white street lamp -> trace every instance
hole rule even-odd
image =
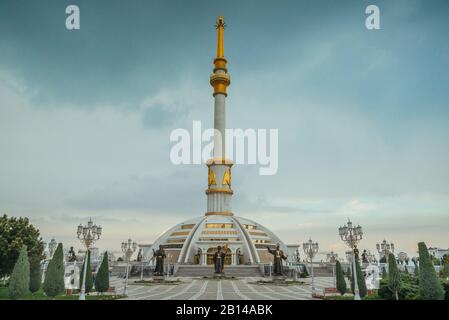
[[[77,227],[77,237],[86,248],[86,252],[84,260],[84,264],[83,277],[80,290],[79,300],[85,300],[85,288],[88,258],[89,250],[92,245],[100,238],[102,229],[101,227],[94,224],[90,218],[86,227],[81,224]]]
[[[58,244],[57,243],[54,237],[53,237],[49,243],[48,244],[49,255],[49,259],[52,259],[54,253]]]
[[[359,224],[357,227],[353,226],[351,220],[350,222],[349,218],[347,224],[339,228],[339,234],[342,240],[351,248],[352,254],[352,261],[354,277],[354,300],[361,300],[359,292],[357,277],[356,260],[354,251],[358,242],[362,239],[363,232],[361,227]]]
[[[394,245],[395,244],[387,242],[385,239],[379,244],[379,243],[376,244],[376,248],[379,254],[379,260],[383,259],[381,258],[384,257],[385,257],[385,263],[388,263],[388,256],[390,253],[394,253]]]
[[[314,275],[313,266],[313,258],[316,254],[318,251],[318,244],[316,241],[315,243],[309,238],[308,242],[303,243],[303,249],[306,255],[309,259],[311,267],[312,285],[312,296],[315,296]]]
[[[335,267],[336,269],[336,263],[338,256],[338,254],[332,251],[328,253],[327,254],[326,256],[328,261],[332,264],[333,278],[333,283],[335,289],[336,287],[336,272]]]
[[[128,295],[127,285],[128,285],[129,270],[129,266],[130,260],[133,254],[136,250],[138,245],[130,239],[129,238],[127,242],[122,242],[121,247],[123,253],[126,261],[126,271],[124,288],[123,295],[126,296]]]

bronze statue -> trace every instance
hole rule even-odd
[[[236,252],[236,261],[238,265],[244,264],[243,263],[243,253],[242,255],[241,251],[239,247]]]
[[[76,261],[76,257],[75,252],[73,246],[71,246],[69,251],[68,254],[68,260],[69,262],[73,262]]]
[[[362,263],[369,263],[369,262],[367,258],[367,253],[365,249],[362,254]]]
[[[223,252],[221,246],[219,246],[218,245],[217,250],[214,254],[213,259],[215,269],[215,273],[218,274],[223,273],[224,267],[224,262],[226,255],[224,251]]]
[[[360,260],[359,259],[359,251],[356,245],[354,245],[354,250],[353,250],[356,261]]]
[[[153,258],[157,259],[156,260],[156,267],[154,273],[155,275],[162,276],[164,275],[164,260],[166,257],[165,251],[163,249],[161,245],[159,245],[159,249],[155,251],[153,248]]]
[[[195,264],[201,264],[201,261],[202,251],[199,247],[197,251],[197,252],[194,257],[194,260]]]
[[[143,258],[142,251],[142,249],[139,249],[137,257],[137,262],[141,262]]]
[[[280,250],[280,246],[281,245],[277,244],[275,250],[270,249],[269,245],[268,247],[267,245],[268,252],[274,256],[273,261],[273,275],[283,275],[283,271],[282,260],[286,260],[288,258],[284,254],[282,250]]]

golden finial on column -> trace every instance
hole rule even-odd
[[[219,93],[223,94],[227,96],[226,90],[230,83],[230,77],[227,71],[227,61],[224,56],[224,30],[226,26],[222,16],[219,16],[215,26],[217,30],[217,50],[216,57],[214,60],[214,67],[213,73],[210,78],[210,83],[214,88],[214,96]]]
[[[224,29],[226,26],[222,16],[219,16],[215,26],[217,30],[217,53],[216,57],[219,58],[224,58]]]

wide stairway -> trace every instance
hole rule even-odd
[[[193,277],[212,276],[214,273],[214,266],[189,265],[180,265],[175,275],[179,277]],[[260,266],[256,265],[245,265],[231,266],[225,265],[224,270],[225,275],[231,277],[256,277],[261,276]]]
[[[333,273],[332,266],[319,266],[321,267],[314,266],[314,276],[317,277],[332,277],[333,275]],[[308,269],[309,275],[310,273],[310,266]]]

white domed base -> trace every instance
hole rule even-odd
[[[152,249],[157,249],[161,244],[165,251],[170,263],[207,265],[213,264],[212,257],[218,246],[224,247],[227,253],[226,264],[231,265],[268,263],[272,261],[272,255],[268,253],[267,246],[273,248],[279,243],[282,251],[287,252],[287,248],[283,242],[273,233],[268,229],[257,223],[248,219],[229,215],[209,215],[188,220],[177,225],[167,231],[158,238],[144,255],[151,258]]]

